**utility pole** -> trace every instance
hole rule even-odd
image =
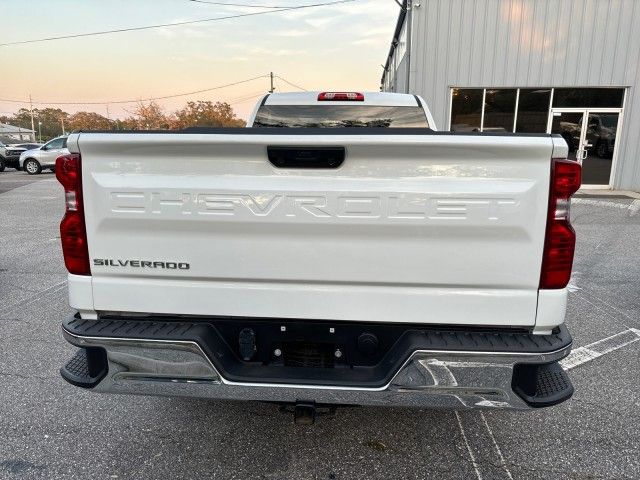
[[[60,118],[61,122],[62,130],[62,135],[65,135],[65,128],[64,121],[64,117],[61,116]]]
[[[106,107],[106,111],[108,123],[108,129],[111,130],[111,122],[110,117],[109,104],[106,104],[105,107]],[[116,125],[117,127],[117,124]]]
[[[270,88],[269,93],[273,93],[275,88],[274,87],[274,76],[273,72],[270,72]]]
[[[30,111],[31,123],[31,129],[33,133],[32,132],[35,142],[35,127],[34,120],[33,107],[31,94],[29,94]]]

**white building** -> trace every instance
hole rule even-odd
[[[0,123],[0,141],[7,143],[31,142],[35,142],[35,133],[33,130],[7,124]]]
[[[640,0],[411,0],[411,12],[406,11],[407,0],[404,0],[405,10],[401,11],[382,78],[381,90],[416,93],[422,96],[429,104],[439,129],[461,131],[489,131],[559,133],[569,142],[572,158],[583,158],[583,184],[625,189],[640,190],[640,95],[637,91],[640,81]],[[411,31],[411,39],[407,43],[407,31]]]

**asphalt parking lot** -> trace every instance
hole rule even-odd
[[[60,378],[58,370],[74,350],[61,338],[59,322],[70,313],[66,298],[65,275],[57,229],[63,210],[63,192],[50,173],[35,177],[9,170],[0,174],[0,185],[15,185],[0,194],[0,478],[145,478],[392,479],[636,479],[640,474],[640,200],[590,197],[576,200],[571,214],[579,238],[567,320],[579,353],[567,363],[576,391],[573,399],[557,407],[530,412],[482,411],[464,412],[363,408],[339,409],[334,416],[322,417],[311,427],[295,426],[289,417],[268,404],[99,395],[71,387]]]
[[[4,172],[0,172],[0,194],[4,193],[8,191],[43,179],[44,178],[50,178],[55,176],[55,174],[48,170],[44,171],[41,175],[29,175],[24,172],[20,172],[13,169],[7,168]]]

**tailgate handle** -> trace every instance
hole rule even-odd
[[[345,148],[340,146],[333,147],[311,146],[267,146],[268,157],[271,164],[278,168],[320,169],[332,169],[337,168],[344,162],[345,154]]]

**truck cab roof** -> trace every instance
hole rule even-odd
[[[314,105],[318,104],[335,105],[351,105],[357,102],[359,105],[380,106],[421,106],[417,96],[410,94],[382,92],[352,92],[363,94],[364,100],[356,102],[352,100],[346,101],[335,100],[325,101],[318,100],[320,93],[348,93],[346,92],[332,92],[310,91],[308,92],[288,92],[267,94],[262,100],[261,104],[270,105]]]

